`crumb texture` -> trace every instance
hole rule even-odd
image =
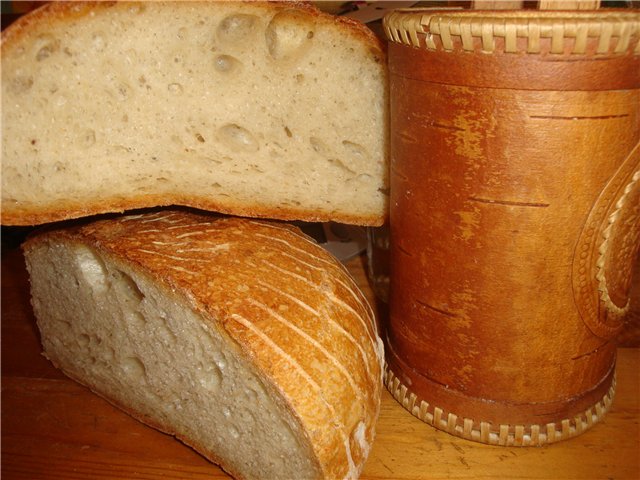
[[[23,28],[20,23],[2,37],[2,206],[4,223],[33,223],[37,213],[51,219],[79,216],[82,210],[96,212],[173,203],[232,213],[287,219],[313,217],[365,224],[382,222],[386,205],[386,77],[384,55],[377,44],[359,30],[310,9],[277,4],[221,2],[195,4],[191,2],[149,3],[137,5],[117,4],[110,6],[51,6]]]

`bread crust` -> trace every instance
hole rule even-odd
[[[1,32],[0,37],[1,41],[0,45],[3,57],[6,49],[10,49],[25,35],[29,35],[32,28],[39,23],[50,24],[57,21],[71,21],[102,9],[114,8],[126,8],[141,2],[117,1],[56,1],[47,3],[26,15],[22,16]],[[361,23],[348,17],[336,16],[323,12],[310,3],[301,1],[271,0],[267,1],[251,0],[214,0],[228,2],[251,3],[257,5],[262,4],[267,10],[276,9],[291,8],[302,9],[313,15],[320,22],[340,24],[345,27],[345,32],[370,43],[371,52],[378,57],[380,62],[384,62],[386,55],[386,44],[369,29]],[[157,2],[166,4],[171,3],[179,4],[210,3],[205,1],[195,2]]]
[[[382,385],[383,349],[371,308],[345,268],[328,253],[295,227],[281,223],[197,214],[176,210],[99,221],[80,227],[50,230],[31,237],[24,245],[26,255],[44,242],[82,243],[99,252],[120,267],[151,279],[163,289],[169,298],[176,298],[202,316],[202,321],[221,332],[246,360],[254,366],[264,384],[298,420],[307,438],[324,479],[358,478],[374,438]],[[167,433],[175,434],[170,425],[159,425],[122,405],[116,405],[142,421]],[[180,439],[218,464],[222,459],[188,438]]]
[[[283,205],[272,207],[260,202],[238,202],[231,198],[223,199],[200,192],[178,193],[136,193],[132,191],[129,195],[110,195],[102,193],[92,201],[61,198],[52,199],[46,204],[31,204],[25,201],[3,198],[1,220],[3,225],[32,225],[77,218],[85,216],[159,206],[179,205],[234,215],[284,220],[329,221],[358,225],[377,226],[384,224],[386,212],[371,214],[353,211],[349,205],[343,205],[330,211],[314,207]],[[46,28],[60,28],[106,10],[123,10],[140,7],[141,3],[107,1],[103,2],[51,2],[18,19],[2,32],[0,46],[3,58],[11,55],[22,46],[25,40]],[[226,0],[225,3],[252,4],[253,8],[264,10],[265,14],[288,9],[298,9],[309,13],[319,25],[336,25],[346,37],[350,37],[367,45],[372,57],[381,65],[386,64],[386,46],[373,32],[364,25],[354,20],[325,13],[308,3],[296,1],[247,1],[235,2]],[[194,2],[156,2],[172,8],[192,7]],[[205,4],[212,2],[195,2]]]
[[[322,212],[312,209],[279,207],[275,208],[267,208],[259,203],[248,205],[228,199],[223,203],[203,197],[198,198],[161,194],[132,196],[127,198],[103,199],[97,204],[90,204],[67,201],[52,202],[48,208],[37,207],[31,208],[23,206],[9,209],[4,209],[0,218],[2,225],[15,226],[29,226],[74,219],[105,213],[122,213],[126,211],[144,208],[180,206],[190,207],[205,211],[245,217],[282,220],[287,221],[301,220],[309,222],[327,222],[332,221],[346,224],[368,226],[381,226],[384,221],[380,216],[366,216],[344,212]]]

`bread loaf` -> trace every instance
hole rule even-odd
[[[368,455],[380,406],[383,349],[369,304],[342,265],[295,227],[248,219],[218,218],[175,210],[99,221],[83,226],[48,231],[29,238],[23,247],[31,282],[32,300],[46,356],[65,373],[145,423],[177,437],[238,478],[257,479],[357,478]]]
[[[183,205],[242,216],[339,222],[365,225],[382,224],[386,209],[387,88],[385,52],[379,40],[362,24],[321,12],[311,6],[294,2],[158,2],[136,3],[100,2],[53,2],[12,24],[2,35],[2,222],[6,225],[29,225],[101,213],[153,206]]]

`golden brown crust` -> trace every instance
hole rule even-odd
[[[110,8],[118,2],[109,1],[101,2],[54,2],[46,3],[46,4],[20,17],[8,27],[1,32],[1,39],[2,53],[4,57],[6,48],[12,48],[15,43],[20,41],[22,37],[30,34],[32,29],[41,24],[50,24],[59,21],[68,21],[76,19],[88,14],[90,12],[100,8]]]
[[[73,20],[99,10],[115,7],[121,9],[136,2],[101,1],[83,2],[56,1],[48,3],[24,16],[19,18],[2,32],[1,37],[2,49],[11,47],[11,44],[19,40],[22,35],[28,34],[33,25],[58,21],[66,21]],[[312,14],[322,22],[339,24],[345,27],[345,31],[362,38],[371,43],[372,52],[381,57],[384,57],[385,44],[369,29],[361,23],[350,18],[331,15],[323,12],[308,2],[296,1],[261,1],[244,0],[245,2],[266,4],[270,8],[294,8],[303,9]]]
[[[353,280],[339,262],[296,228],[285,224],[236,218],[220,218],[176,210],[116,218],[70,229],[55,230],[32,238],[24,245],[27,249],[51,236],[87,244],[119,264],[126,265],[160,284],[170,296],[177,296],[202,315],[203,320],[229,337],[261,375],[265,383],[281,398],[303,426],[325,478],[355,478],[361,470],[373,440],[375,424],[379,414],[383,356],[372,311]],[[202,446],[192,445],[206,456],[215,460],[215,452],[202,451]],[[170,427],[153,425],[171,433]]]
[[[92,204],[69,201],[63,202],[52,202],[48,208],[36,207],[29,208],[25,206],[8,209],[3,209],[0,221],[2,225],[13,226],[28,226],[61,221],[108,213],[122,213],[130,210],[177,205],[194,208],[206,211],[246,217],[284,220],[288,221],[301,220],[312,222],[327,222],[331,221],[353,225],[372,226],[381,226],[384,220],[377,216],[367,216],[351,214],[347,211],[341,212],[320,212],[313,209],[279,207],[275,208],[269,208],[262,205],[247,205],[239,202],[234,205],[231,199],[226,199],[224,204],[216,202],[215,199],[197,198],[190,198],[159,194],[154,194],[127,198],[102,198]]]

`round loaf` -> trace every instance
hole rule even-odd
[[[343,266],[295,227],[261,221],[170,211],[102,220],[84,226],[48,231],[27,239],[24,250],[32,286],[32,300],[46,356],[65,373],[149,425],[176,436],[238,478],[358,478],[371,447],[380,406],[382,382],[383,349],[370,306]]]

